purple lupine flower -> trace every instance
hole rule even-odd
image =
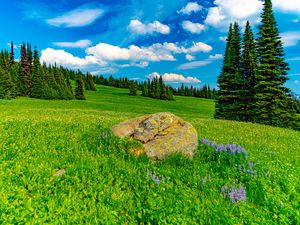
[[[222,187],[222,192],[224,197],[228,197],[231,201],[234,204],[238,203],[238,201],[246,202],[246,191],[241,184],[238,189],[238,191],[234,185],[231,189],[231,190],[226,186]]]
[[[105,133],[103,132],[101,136],[101,139],[104,140],[105,138]]]
[[[218,145],[217,150],[221,153],[226,150],[225,146],[223,145]]]
[[[152,176],[152,179],[157,183],[155,184],[159,185],[161,181],[158,176],[157,177],[154,173]]]
[[[211,142],[210,145],[212,148],[216,148],[217,144],[215,142]]]
[[[244,186],[240,185],[237,194],[238,192],[238,200],[240,200],[244,202],[246,202],[246,190],[242,187]]]
[[[210,142],[209,139],[205,138],[204,139],[203,138],[201,142],[203,143],[201,144],[208,144]]]
[[[230,152],[232,155],[236,154],[237,148],[236,144],[232,144],[230,147]]]

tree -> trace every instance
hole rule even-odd
[[[243,88],[244,92],[242,98],[243,110],[241,110],[242,118],[243,121],[245,121],[249,122],[253,120],[253,110],[255,102],[254,101],[254,92],[255,94],[254,88],[256,85],[256,69],[258,65],[257,60],[256,44],[252,30],[249,21],[247,21],[243,38],[243,45],[242,64],[241,69],[242,67],[242,76],[244,81]]]
[[[32,84],[32,89],[30,95],[30,97],[35,98],[44,98],[44,93],[45,89],[44,84],[44,78],[42,77],[43,73],[41,71],[41,66],[39,60],[39,56],[36,48],[35,46],[34,53],[33,64],[31,80]]]
[[[222,119],[239,120],[241,119],[239,113],[241,109],[241,101],[242,79],[240,69],[240,63],[241,41],[239,27],[237,23],[235,23],[233,28],[231,23],[230,24],[226,46],[225,54],[221,73],[218,79],[218,84],[220,89],[219,93],[217,97],[216,106],[215,118]]]
[[[130,86],[129,92],[130,90],[130,95],[136,96],[137,94],[137,85],[133,82]]]
[[[19,89],[21,95],[28,95],[30,92],[31,83],[30,78],[30,66],[28,62],[26,46],[27,45],[23,44],[21,46],[21,57],[20,64],[21,68],[20,77],[19,79],[21,83],[21,85]]]
[[[11,78],[11,76],[9,72],[1,68],[0,69],[0,99],[8,99],[15,98],[17,95],[17,91],[16,87]]]
[[[11,45],[10,58],[9,63],[11,67],[15,62],[14,59],[14,45],[12,41],[11,43]]]
[[[258,62],[259,62],[256,76],[255,95],[255,109],[254,122],[270,125],[285,127],[292,127],[296,119],[290,103],[290,98],[287,94],[291,91],[283,85],[288,80],[287,76],[288,66],[284,59],[284,55],[283,44],[281,40],[273,12],[271,0],[265,0],[264,5],[263,12],[261,15],[261,23],[258,34],[257,43]]]
[[[75,98],[79,100],[84,100],[87,98],[85,98],[83,89],[84,89],[83,85],[83,81],[82,76],[78,76],[77,81],[76,80],[77,85],[75,91]]]

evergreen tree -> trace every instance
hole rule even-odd
[[[10,74],[8,71],[1,68],[0,69],[0,99],[8,99],[15,98],[17,95],[17,90],[15,84],[14,84]]]
[[[256,84],[256,69],[258,65],[257,60],[256,46],[253,33],[250,24],[248,20],[247,22],[243,39],[243,43],[242,66],[242,72],[243,82],[244,80],[243,88],[244,92],[242,98],[243,106],[243,110],[241,110],[242,118],[243,121],[247,121],[248,122],[252,121],[253,117],[254,99],[254,88]]]
[[[32,84],[32,89],[30,95],[30,97],[35,98],[44,98],[44,78],[42,77],[41,66],[39,60],[39,56],[35,46],[34,53],[33,64],[31,80]]]
[[[134,81],[130,86],[129,92],[130,90],[130,95],[136,96],[137,94],[137,89],[138,89],[136,84],[135,83]]]
[[[31,84],[30,77],[30,66],[28,62],[26,46],[27,45],[23,44],[21,46],[21,55],[20,66],[21,64],[20,78],[19,78],[21,85],[19,88],[21,95],[28,95],[30,92],[30,82]]]
[[[218,83],[220,88],[219,95],[217,99],[215,117],[221,119],[242,120],[242,116],[240,113],[243,106],[242,102],[243,84],[243,80],[241,74],[241,55],[241,38],[239,26],[235,22],[233,29],[231,24],[230,26],[227,41],[227,43],[223,65],[222,71],[218,79]]]
[[[14,59],[14,45],[12,41],[11,43],[11,45],[10,58],[9,63],[11,67],[15,62]]]
[[[254,122],[270,125],[285,127],[292,127],[296,119],[290,103],[290,98],[287,94],[291,91],[283,86],[288,79],[287,77],[288,65],[284,59],[284,53],[283,46],[272,9],[272,4],[271,0],[265,0],[263,12],[261,15],[261,24],[259,27],[257,42],[258,59],[259,63],[256,76],[255,97],[255,109]]]
[[[84,95],[84,89],[83,85],[84,87],[82,76],[78,76],[77,81],[77,85],[75,91],[75,98],[79,100],[84,100],[86,99]]]
[[[148,97],[147,90],[147,82],[145,81],[142,86],[142,96],[146,97],[147,95]]]
[[[87,84],[89,88],[86,90],[89,90],[96,91],[96,87],[94,81],[93,80],[93,76],[89,73],[87,73],[87,77],[86,81],[87,79]]]

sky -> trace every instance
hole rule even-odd
[[[106,76],[127,77],[140,81],[162,75],[164,80],[169,84],[175,86],[183,83],[197,87],[208,84],[212,87],[217,87],[217,77],[220,73],[225,46],[225,41],[229,24],[235,21],[239,22],[243,33],[245,21],[249,20],[256,35],[262,9],[262,0],[12,0],[1,0],[0,15],[0,49],[8,49],[11,41],[15,44],[16,59],[19,57],[19,45],[27,41],[38,48],[41,61],[50,64],[55,63],[73,69],[77,69],[97,75],[102,74]],[[293,92],[300,93],[300,0],[273,0],[273,6],[275,15],[284,45],[286,60],[290,64],[289,79],[286,84]]]

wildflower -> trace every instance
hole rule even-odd
[[[154,173],[152,176],[152,179],[157,183],[155,184],[159,185],[161,181],[158,176],[157,177]]]
[[[103,132],[101,136],[101,139],[104,140],[105,138],[105,133]]]
[[[201,142],[203,143],[201,144],[205,144],[209,143],[209,139],[205,138],[204,139],[203,138]]]
[[[211,142],[210,145],[212,148],[216,148],[217,144],[215,142]]]
[[[227,185],[223,187],[222,187],[221,191],[222,191],[224,197],[228,197],[234,205],[235,204],[239,202],[239,201],[246,202],[246,191],[242,185],[239,185],[239,187],[237,190],[235,186],[234,186],[230,189]]]

